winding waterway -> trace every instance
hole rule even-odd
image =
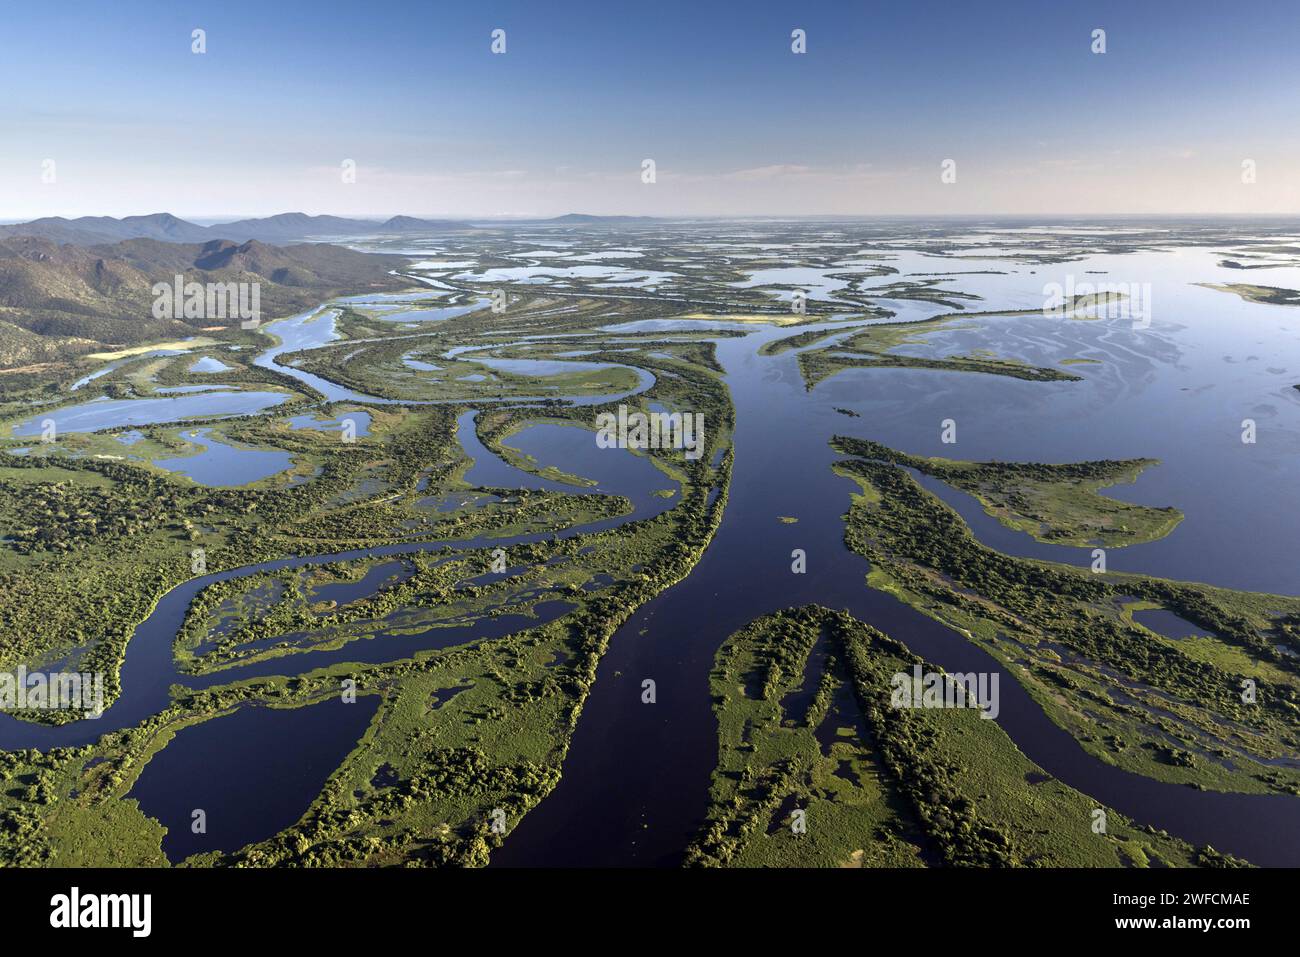
[[[745,326],[746,336],[715,340],[736,409],[735,456],[729,503],[716,537],[688,577],[639,609],[614,636],[584,708],[557,789],[520,823],[493,858],[493,865],[672,865],[702,822],[718,746],[707,681],[717,648],[728,635],[762,614],[812,602],[848,611],[950,671],[1003,671],[998,662],[964,637],[884,593],[866,588],[867,562],[843,546],[843,519],[854,485],[832,473],[831,435],[847,433],[934,455],[912,432],[901,435],[895,395],[885,394],[913,373],[849,372],[809,393],[797,370],[797,351],[761,357],[762,344],[791,334],[779,328]],[[379,635],[332,650],[308,651],[195,676],[177,671],[172,647],[192,598],[212,582],[342,560],[496,546],[553,538],[553,532],[514,537],[411,543],[265,562],[191,579],[168,592],[133,634],[122,669],[122,694],[101,718],[57,727],[34,725],[0,714],[0,747],[9,750],[89,744],[109,730],[134,726],[169,705],[171,684],[202,688],[247,678],[301,672],[332,663],[397,661],[419,650],[496,637],[568,612],[565,601],[542,602],[534,619],[509,614],[415,635]],[[1300,799],[1276,795],[1224,794],[1165,784],[1120,770],[1087,754],[1069,734],[1051,722],[1010,673],[1003,675],[999,723],[1027,756],[1059,780],[1144,823],[1265,865],[1300,865],[1300,843],[1277,837],[1300,833]],[[578,429],[534,425],[509,443],[543,462],[598,481],[597,491],[625,496],[634,504],[630,514],[564,531],[566,537],[658,514],[674,502],[652,493],[670,483],[643,457],[597,450]],[[323,346],[336,339],[333,313],[324,309],[267,326],[281,340],[254,360],[316,387],[330,402],[387,403],[273,361],[282,353]],[[457,437],[474,462],[469,483],[490,488],[579,490],[514,468],[478,443],[470,410],[460,417]],[[1078,561],[1072,549],[1042,545],[995,522],[956,492],[927,483],[964,514],[979,538],[1007,552]],[[1181,548],[1153,543],[1124,550],[1113,566],[1208,581],[1211,564]],[[657,704],[643,705],[639,688],[646,677],[657,681]],[[791,572],[792,551],[807,552],[807,573]],[[1242,573],[1228,565],[1218,583],[1236,584]],[[833,410],[838,405],[856,409],[864,418],[846,418]],[[1015,391],[1028,384],[998,382],[996,387]],[[638,392],[654,381],[643,371]],[[1042,458],[1082,459],[1076,452]]]
[[[1279,836],[1300,834],[1300,799],[1281,795],[1248,795],[1201,791],[1132,774],[1095,758],[1051,720],[998,661],[957,633],[883,592],[866,588],[867,562],[843,545],[843,519],[854,484],[833,474],[832,434],[874,437],[871,422],[839,416],[824,396],[805,392],[793,351],[773,358],[757,355],[760,345],[790,333],[766,328],[741,339],[718,339],[718,354],[737,410],[731,499],[716,537],[690,576],[639,609],[615,635],[601,662],[556,790],[524,818],[492,860],[493,866],[674,866],[704,820],[717,743],[708,679],[717,649],[730,634],[761,615],[810,602],[845,610],[905,643],[912,651],[952,672],[997,672],[1002,690],[998,723],[1029,758],[1058,779],[1141,822],[1265,865],[1300,865],[1300,843]],[[982,516],[980,531],[1020,537],[1015,552],[1033,554],[1041,543],[1004,527],[978,509],[966,509],[967,517]],[[791,573],[791,553],[798,548],[807,552],[807,574]],[[656,681],[657,703],[641,703],[641,681]],[[1139,545],[1123,564],[1138,565]],[[778,522],[782,515],[799,518],[795,525]],[[854,404],[867,409],[861,393]]]

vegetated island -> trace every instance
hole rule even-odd
[[[905,468],[878,455],[841,461],[833,469],[860,484],[846,517],[845,543],[871,563],[867,584],[890,593],[950,627],[1001,661],[1051,717],[1097,757],[1136,773],[1166,781],[1225,791],[1300,793],[1300,771],[1285,760],[1300,750],[1300,658],[1295,654],[1300,633],[1300,599],[1169,580],[1153,576],[1110,572],[1006,555],[979,543],[956,511],[921,486]],[[1173,638],[1133,620],[1137,607],[1164,609],[1195,626],[1196,637]],[[1243,697],[1247,681],[1255,693]]]
[[[833,443],[837,450],[860,458],[875,459],[913,468],[974,496],[986,512],[1006,526],[1027,533],[1042,542],[1068,545],[1118,547],[1157,540],[1169,534],[1184,518],[1182,511],[1172,507],[1158,508],[1119,501],[1099,494],[1101,488],[1133,482],[1144,470],[1160,463],[1153,459],[1109,460],[1059,464],[1011,462],[973,462],[909,455],[868,440],[836,436]]]
[[[1202,287],[1235,294],[1247,301],[1261,304],[1284,305],[1300,305],[1300,291],[1287,288],[1243,283],[1196,283]]]
[[[1091,828],[1100,807],[1095,800],[1059,782],[1027,759],[999,726],[972,708],[904,708],[891,702],[892,677],[921,665],[926,672],[938,671],[895,640],[845,613],[811,605],[765,615],[731,636],[718,651],[709,681],[718,723],[719,751],[706,822],[686,854],[687,865],[741,867],[831,867],[1022,866],[1119,867],[1224,866],[1244,863],[1133,822],[1107,808],[1104,834]]]
[[[1019,360],[980,354],[929,357],[901,354],[895,351],[898,347],[925,344],[927,335],[945,328],[958,321],[980,318],[1031,315],[1041,315],[1042,310],[1014,310],[970,313],[954,312],[912,322],[878,323],[862,327],[860,331],[838,342],[798,353],[798,364],[806,386],[809,390],[822,381],[848,368],[902,368],[984,373],[1034,381],[1080,381],[1081,377],[1057,368],[1035,366]],[[1081,306],[1077,296],[1076,301],[1063,308],[1063,312]]]

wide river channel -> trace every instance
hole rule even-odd
[[[735,455],[730,498],[716,537],[689,576],[644,606],[614,635],[578,724],[558,788],[522,820],[493,858],[492,865],[673,865],[703,820],[718,745],[707,682],[716,650],[729,634],[762,614],[812,602],[851,612],[949,671],[1003,671],[998,662],[955,632],[865,583],[868,564],[843,546],[843,519],[854,485],[832,473],[831,435],[856,435],[922,454],[955,454],[937,445],[940,421],[954,412],[972,438],[957,458],[1002,457],[1049,461],[1147,454],[1186,465],[1186,435],[1176,429],[1140,448],[1131,421],[1107,441],[1079,434],[1067,415],[1062,428],[1028,427],[1031,399],[1040,419],[1064,403],[1069,383],[1036,383],[915,370],[853,370],[807,391],[797,369],[797,350],[762,357],[759,348],[790,331],[759,325],[742,337],[715,340],[736,409]],[[169,705],[171,684],[199,688],[272,674],[299,673],[338,661],[383,662],[533,626],[538,619],[507,615],[416,635],[381,635],[333,650],[303,652],[195,677],[177,671],[172,648],[191,599],[208,584],[258,573],[356,558],[501,546],[552,537],[542,534],[506,539],[412,543],[266,562],[192,579],[169,591],[134,632],[122,669],[122,694],[100,719],[47,728],[0,715],[0,749],[88,745],[110,730],[132,727]],[[1133,775],[1094,758],[1048,718],[1010,674],[1002,674],[999,724],[1026,755],[1051,775],[1136,820],[1263,865],[1300,866],[1300,798],[1201,791]],[[186,784],[208,768],[209,801],[233,761],[275,766],[288,743],[338,737],[340,746],[319,754],[304,746],[289,773],[302,784],[285,800],[286,771],[251,774],[239,794],[223,799],[245,812],[265,799],[279,828],[294,822],[340,757],[364,729],[364,714],[353,710],[345,722],[328,703],[289,712],[253,707],[181,732],[176,740],[208,758],[205,763],[170,745],[152,761],[170,773],[143,775],[136,796],[144,808],[195,807]],[[1293,594],[1295,574],[1272,563],[1294,540],[1285,529],[1254,536],[1254,562],[1235,562],[1243,535],[1225,536],[1220,525],[1253,506],[1238,502],[1226,520],[1212,493],[1143,478],[1125,498],[1179,506],[1189,517],[1168,540],[1110,552],[1113,568]],[[538,425],[510,440],[540,461],[598,481],[595,491],[626,496],[634,505],[631,515],[567,530],[570,536],[657,514],[674,502],[652,493],[672,484],[645,459],[620,450],[600,450],[582,429]],[[460,417],[459,439],[476,464],[467,480],[482,487],[575,490],[512,467],[477,442],[471,410]],[[1190,356],[1181,352],[1162,364],[1102,331],[1073,343],[1137,368],[1125,381],[1164,382],[1163,366],[1186,369]],[[281,352],[322,346],[336,338],[329,312],[281,320],[266,327],[283,341],[256,360],[267,365]],[[957,494],[944,494],[986,543],[1005,552],[1043,558],[1042,545],[998,525]],[[1257,482],[1277,470],[1263,453],[1252,466],[1220,461],[1213,467],[1218,478]],[[172,832],[164,846],[174,860],[201,848],[186,838],[184,820],[157,811]],[[382,402],[282,365],[336,401]],[[223,850],[268,836],[265,821],[232,831]],[[657,704],[642,705],[639,688],[646,677],[657,681]],[[556,600],[536,609],[543,620],[565,614],[570,605]],[[807,573],[791,573],[793,550],[807,554]],[[1058,546],[1052,558],[1080,561]],[[1151,389],[1130,390],[1133,403]]]

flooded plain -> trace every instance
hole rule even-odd
[[[716,537],[690,576],[638,610],[615,635],[582,713],[558,788],[526,817],[493,859],[494,865],[672,865],[703,819],[717,743],[707,681],[715,652],[728,635],[764,613],[811,602],[848,610],[948,670],[1002,672],[1000,664],[955,632],[864,583],[868,564],[842,544],[851,483],[832,473],[834,434],[866,438],[914,454],[973,460],[1052,462],[1148,457],[1161,460],[1130,486],[1106,489],[1114,499],[1182,509],[1186,519],[1164,540],[1109,551],[1110,567],[1255,591],[1300,594],[1293,544],[1300,539],[1300,497],[1293,470],[1300,452],[1300,320],[1293,308],[1255,304],[1196,283],[1240,281],[1209,249],[1098,255],[1063,264],[933,256],[913,251],[855,249],[817,272],[757,268],[740,284],[786,299],[793,283],[820,292],[826,313],[843,314],[842,292],[899,280],[872,274],[882,260],[911,274],[986,269],[940,280],[942,286],[981,297],[968,310],[1039,310],[1025,315],[966,316],[899,348],[901,354],[947,356],[983,351],[1041,366],[1067,365],[1081,380],[1045,382],[934,369],[850,368],[808,389],[798,368],[800,348],[763,356],[760,347],[799,331],[752,323],[659,319],[609,324],[608,334],[732,329],[745,335],[715,340],[736,409],[735,459],[729,503]],[[266,837],[240,821],[282,783],[273,767],[285,748],[277,728],[317,740],[277,807],[290,824],[310,802],[319,771],[339,760],[365,729],[364,708],[338,719],[328,702],[290,712],[248,708],[185,731],[151,762],[133,795],[162,815],[207,801],[226,830],[210,832],[211,844],[188,838],[186,821],[167,819],[169,857]],[[260,675],[290,674],[336,661],[392,661],[418,650],[496,637],[538,622],[509,614],[417,635],[384,636],[226,669],[198,678],[177,672],[171,647],[192,597],[212,581],[345,559],[471,548],[483,541],[405,544],[327,555],[303,555],[197,578],[168,592],[129,643],[122,673],[123,694],[99,721],[43,728],[0,715],[0,748],[85,745],[111,729],[131,726],[167,706],[172,682],[202,688]],[[1206,792],[1138,777],[1094,758],[1043,713],[1012,675],[1003,675],[1000,724],[1028,757],[1060,780],[1145,823],[1263,864],[1299,865],[1300,848],[1276,835],[1300,833],[1300,799]],[[529,427],[504,443],[533,462],[595,481],[590,490],[628,497],[632,514],[581,528],[610,527],[672,507],[671,482],[648,461],[625,450],[598,450],[585,429],[548,424]],[[264,412],[286,400],[282,392],[217,390],[133,400],[104,399],[69,406],[21,423],[14,435],[38,435],[46,417],[65,432]],[[1086,275],[1148,286],[1146,317],[1054,318],[1041,314],[1046,285]],[[264,329],[278,340],[253,362],[292,376],[336,402],[393,404],[274,362],[277,356],[337,341],[336,311],[326,309],[275,322]],[[967,494],[925,478],[922,483],[954,507],[986,545],[1009,554],[1087,565],[1090,550],[1041,543],[994,520]],[[458,439],[474,462],[466,481],[486,489],[583,490],[512,466],[478,442],[473,409],[460,415]],[[544,283],[579,278],[634,286],[671,281],[675,274],[627,266],[531,266],[466,274],[476,280]],[[201,479],[252,466],[203,428],[184,435],[206,451],[156,463]],[[209,770],[237,758],[268,769],[236,796]],[[547,376],[589,363],[485,358],[501,370]],[[954,311],[950,304],[882,299],[897,319],[922,320]],[[292,428],[341,428],[341,417],[299,416]],[[636,693],[644,677],[658,682],[659,704],[647,710]],[[1139,611],[1134,618],[1174,638],[1177,622]],[[1300,288],[1300,268],[1272,269],[1269,283]],[[570,604],[550,601],[535,609],[542,620],[568,613]],[[382,314],[393,322],[449,318],[398,310]],[[353,299],[404,306],[421,294]],[[806,551],[808,574],[791,574],[790,555]],[[654,374],[640,369],[635,394],[653,384]],[[1245,420],[1256,425],[1255,442],[1242,442]],[[244,730],[235,745],[220,743],[236,725]],[[948,421],[955,423],[957,442],[943,441]],[[616,396],[573,398],[597,405]]]

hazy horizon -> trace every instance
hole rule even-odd
[[[1094,3],[1083,9],[1014,0],[995,12],[922,1],[858,9],[818,2],[795,9],[760,1],[744,14],[676,2],[626,12],[583,1],[555,10],[508,2],[487,10],[429,9],[409,2],[373,7],[321,2],[305,12],[243,3],[189,11],[157,1],[146,17],[127,19],[94,4],[11,11],[0,71],[11,94],[0,108],[8,135],[0,172],[14,187],[0,205],[14,222],[50,215],[135,215],[166,210],[188,219],[243,218],[301,209],[372,219],[378,210],[457,219],[542,218],[572,212],[681,218],[988,215],[1062,217],[1300,214],[1300,133],[1284,118],[1295,115],[1300,69],[1291,45],[1300,17],[1294,4],[1265,1],[1243,16],[1207,2]],[[792,52],[793,30],[805,31],[806,53]],[[643,161],[655,161],[654,183],[642,182]],[[504,53],[491,52],[496,29],[505,30]],[[954,161],[955,182],[940,181],[946,160]],[[1105,30],[1105,53],[1094,52],[1096,29]],[[203,29],[203,53],[193,52],[195,29]]]
[[[588,215],[603,218],[637,218],[669,222],[838,222],[876,221],[993,222],[1058,224],[1125,221],[1146,222],[1289,220],[1300,220],[1300,212],[1256,213],[1177,212],[1159,213],[1108,212],[1092,213],[1009,213],[994,211],[983,213],[862,213],[786,215],[757,212],[713,215],[608,213],[594,214],[573,210],[546,216],[517,216],[400,212],[342,214],[331,210],[285,209],[263,213],[187,215],[167,210],[132,212],[111,215],[94,211],[74,214],[47,214],[22,218],[0,215],[0,225],[13,225],[48,218],[76,219],[106,217],[120,219],[170,214],[181,220],[203,226],[221,225],[242,220],[271,218],[280,215],[330,216],[381,223],[398,215],[430,220],[448,220],[469,223],[537,223],[572,215]]]

